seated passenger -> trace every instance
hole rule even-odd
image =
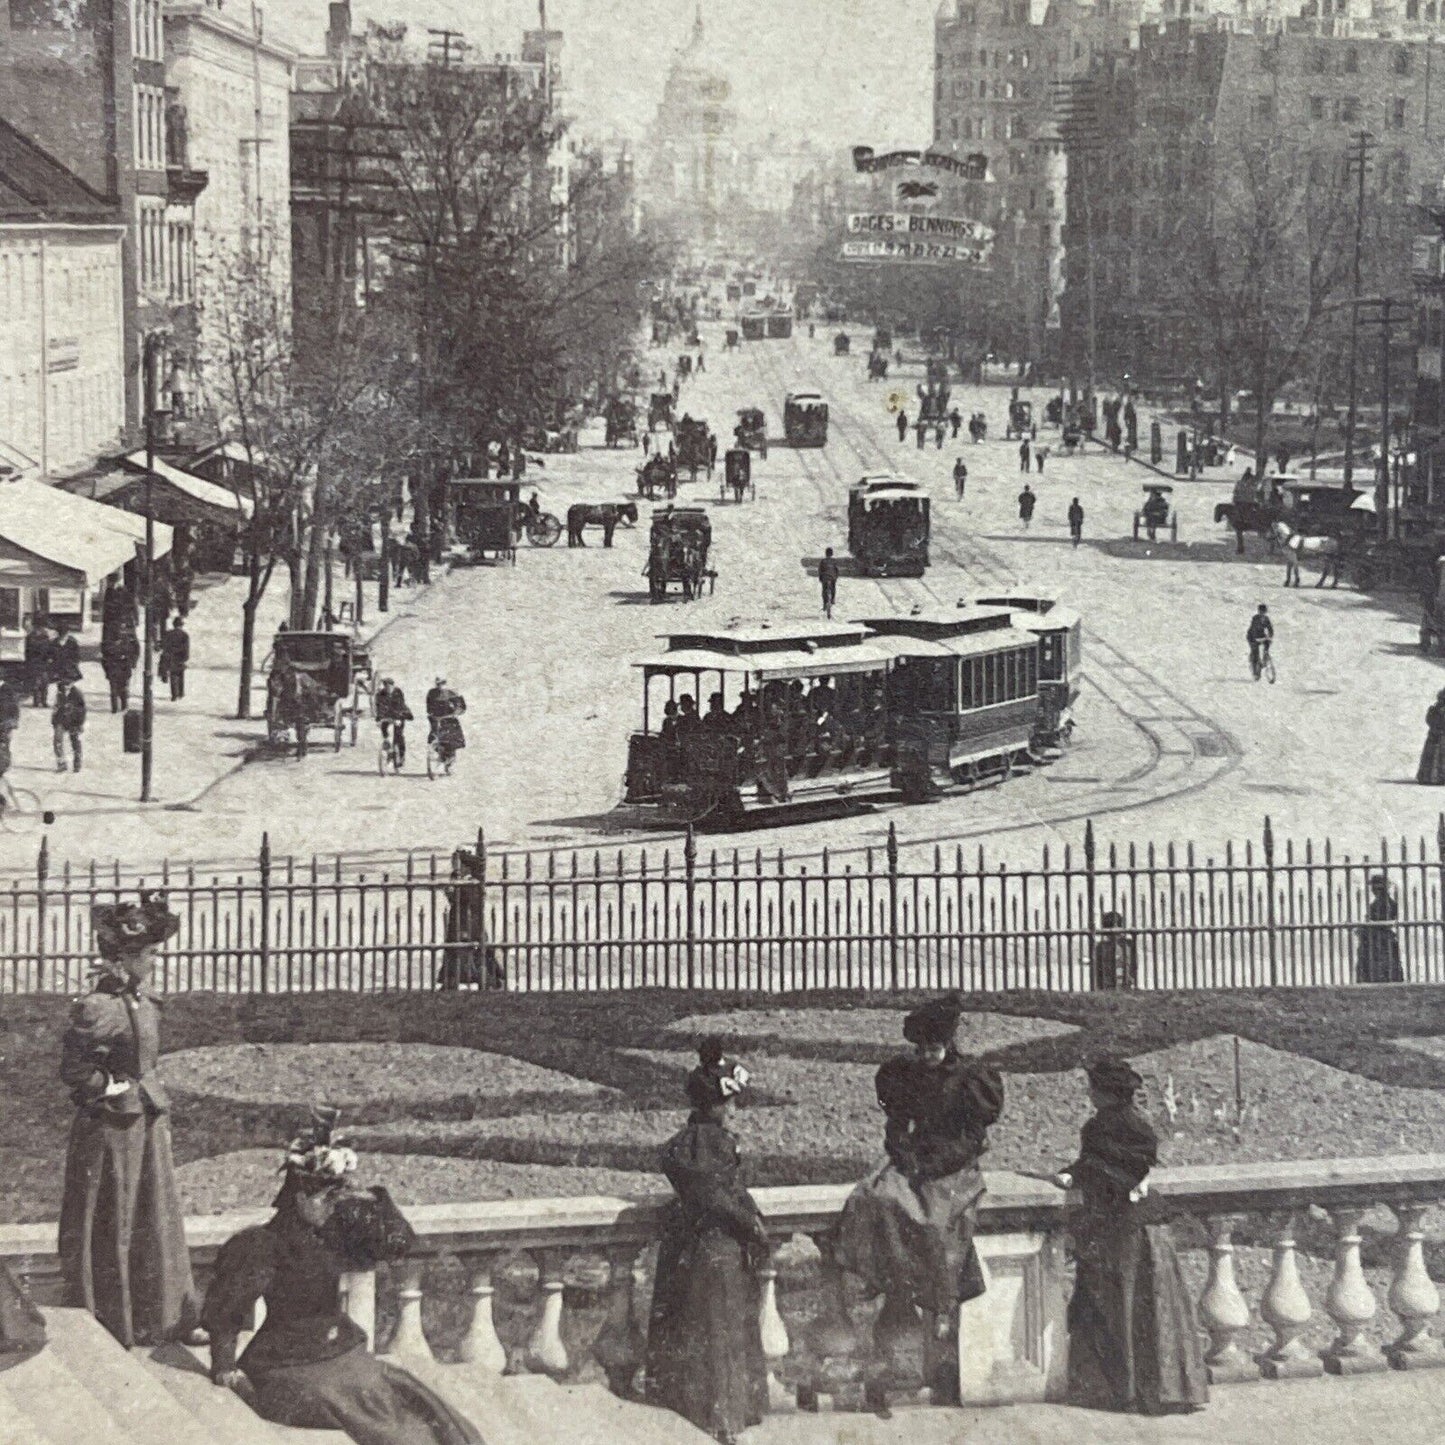
[[[676,737],[680,746],[685,746],[696,737],[701,726],[701,720],[698,715],[696,701],[691,695],[685,695],[679,700],[676,724]]]
[[[715,692],[710,695],[707,714],[702,720],[702,726],[717,736],[730,735],[733,731],[732,720],[725,709],[723,693]]]

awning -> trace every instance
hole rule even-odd
[[[163,485],[159,488],[152,482],[155,515],[176,522],[196,521],[238,524],[251,516],[252,503],[228,488],[185,471],[157,457],[148,472]],[[124,468],[137,474],[141,484],[140,503],[144,507],[144,479],[148,469],[145,451],[127,455],[121,463]],[[127,491],[126,500],[136,501],[135,493]]]
[[[57,568],[65,575],[67,585],[92,587],[136,558],[145,541],[144,519],[28,478],[0,482],[0,570],[8,586],[51,586]],[[172,546],[172,529],[163,523],[153,524],[155,556],[164,556]]]

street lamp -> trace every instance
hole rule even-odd
[[[157,432],[161,422],[171,414],[157,403],[164,336],[150,332],[144,342],[144,384],[146,463],[145,494],[145,593],[142,662],[141,802],[150,802],[152,794],[154,695],[153,657],[155,547],[153,505],[153,483]]]

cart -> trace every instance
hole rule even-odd
[[[756,499],[756,488],[751,476],[751,453],[742,447],[735,447],[725,454],[724,474],[720,489],[720,501],[726,502],[731,494],[733,500],[740,503],[746,498]]]
[[[331,631],[285,631],[276,635],[267,680],[266,735],[273,746],[283,746],[290,736],[295,738],[299,755],[306,753],[306,737],[311,728],[319,727],[331,730],[334,750],[339,751],[345,735],[355,747],[361,716],[373,717],[374,670],[369,651],[347,633]]]
[[[1160,483],[1147,483],[1143,487],[1146,497],[1144,504],[1133,516],[1133,538],[1138,541],[1142,527],[1151,542],[1157,540],[1157,533],[1167,527],[1172,541],[1177,541],[1178,530],[1177,513],[1171,506],[1169,499],[1173,487]]]

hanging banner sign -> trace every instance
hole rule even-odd
[[[967,218],[883,212],[879,213],[851,213],[847,219],[848,239],[844,239],[839,255],[845,261],[953,262],[976,266],[986,265],[990,259],[994,237],[993,228]]]
[[[966,180],[983,181],[988,180],[988,162],[986,154],[977,153],[962,157],[932,151],[904,150],[877,156],[871,147],[859,146],[853,148],[855,171],[873,173],[905,166],[921,166],[946,172]]]
[[[994,237],[992,228],[970,219],[922,214],[884,213],[850,213],[847,218],[847,229],[850,235],[893,235],[969,241],[989,241]]]
[[[842,261],[868,262],[950,262],[981,266],[988,264],[992,247],[992,242],[972,243],[933,242],[890,237],[861,240],[848,240],[843,243],[839,255]]]

